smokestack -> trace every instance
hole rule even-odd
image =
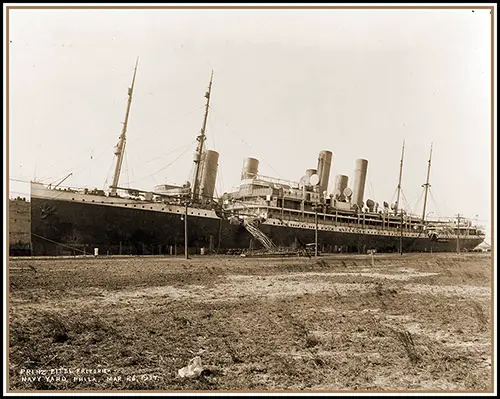
[[[318,161],[317,171],[319,178],[319,182],[318,186],[319,186],[320,193],[327,191],[328,187],[330,173],[332,157],[332,151],[324,150],[319,152]]]
[[[368,163],[368,161],[364,159],[357,159],[355,163],[354,178],[353,194],[352,203],[354,203],[361,207],[363,203],[364,190]]]
[[[337,175],[335,181],[335,186],[334,195],[339,196],[337,197],[341,200],[345,198],[344,194],[344,190],[348,187],[348,176],[344,175]]]
[[[217,151],[207,150],[204,156],[203,167],[201,175],[201,179],[200,190],[201,196],[207,199],[212,199],[214,193],[217,173],[218,165],[218,161],[219,155]]]
[[[258,173],[259,160],[258,162],[258,160],[254,158],[248,157],[249,158],[245,158],[241,175],[241,180],[252,179],[250,178],[255,178]]]

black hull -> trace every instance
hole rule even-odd
[[[81,253],[93,253],[94,248],[99,248],[99,254],[172,254],[184,252],[184,221],[180,213],[155,212],[139,209],[131,209],[104,205],[36,198],[32,198],[31,219],[32,246],[34,255],[51,255]],[[201,249],[217,251],[222,247],[236,247],[241,234],[237,226],[233,226],[221,219],[188,215],[188,245],[190,253],[199,253]]]
[[[87,203],[50,199],[32,198],[31,211],[32,255],[75,255],[83,253],[92,254],[95,248],[99,248],[99,255],[130,254],[134,255],[159,254],[184,254],[184,222],[179,213],[159,212]],[[227,220],[216,217],[202,217],[191,214],[188,218],[188,243],[189,253],[199,253],[203,250],[207,253],[226,253],[228,249],[258,249],[263,247],[243,226],[232,224]],[[323,252],[344,252],[365,253],[372,248],[379,252],[398,252],[400,247],[400,237],[396,236],[371,235],[325,231],[318,231],[319,250]],[[315,229],[295,228],[265,224],[261,224],[260,228],[278,247],[299,248],[304,244],[315,242]],[[457,247],[456,240],[442,241],[432,241],[426,236],[416,237],[403,237],[403,252],[455,252]],[[460,250],[471,250],[483,241],[479,238],[460,240]]]

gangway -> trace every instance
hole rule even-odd
[[[269,250],[273,250],[276,249],[276,245],[259,229],[253,224],[253,221],[249,221],[245,219],[244,218],[243,225],[249,233],[261,243],[265,248]]]

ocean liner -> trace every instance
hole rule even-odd
[[[334,192],[328,195],[328,185],[333,153],[327,150],[320,151],[316,169],[308,169],[298,181],[288,181],[260,175],[258,171],[259,161],[254,158],[245,158],[238,190],[223,195],[219,198],[214,197],[219,153],[205,148],[207,118],[209,110],[213,73],[206,94],[205,112],[194,155],[193,176],[182,186],[158,185],[151,191],[120,187],[119,180],[126,140],[126,133],[137,69],[136,63],[131,86],[128,90],[128,99],[123,127],[115,152],[116,160],[112,184],[109,191],[65,188],[60,187],[62,181],[53,187],[31,181],[31,238],[33,255],[47,255],[93,253],[97,247],[100,254],[178,254],[188,248],[189,253],[227,253],[244,252],[293,253],[303,251],[309,254],[312,243],[315,252],[349,252],[364,253],[368,251],[391,252],[471,250],[484,240],[484,232],[465,218],[445,222],[427,219],[425,213],[431,161],[430,156],[425,187],[424,209],[421,217],[407,213],[399,206],[403,157],[401,163],[397,202],[391,206],[385,201],[382,206],[370,199],[364,200],[364,189],[368,162],[363,159],[356,160],[353,187],[348,186],[349,178],[344,175],[336,176]]]

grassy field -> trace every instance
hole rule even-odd
[[[491,292],[491,254],[464,254],[433,254],[375,255],[373,266],[368,255],[324,256],[316,258],[256,258],[199,256],[189,260],[171,257],[52,259],[16,259],[9,262],[10,287],[9,338],[9,390],[231,390],[254,391],[284,390],[347,391],[357,390],[492,391]],[[176,373],[197,355],[201,358],[203,370],[200,376],[182,379]]]

